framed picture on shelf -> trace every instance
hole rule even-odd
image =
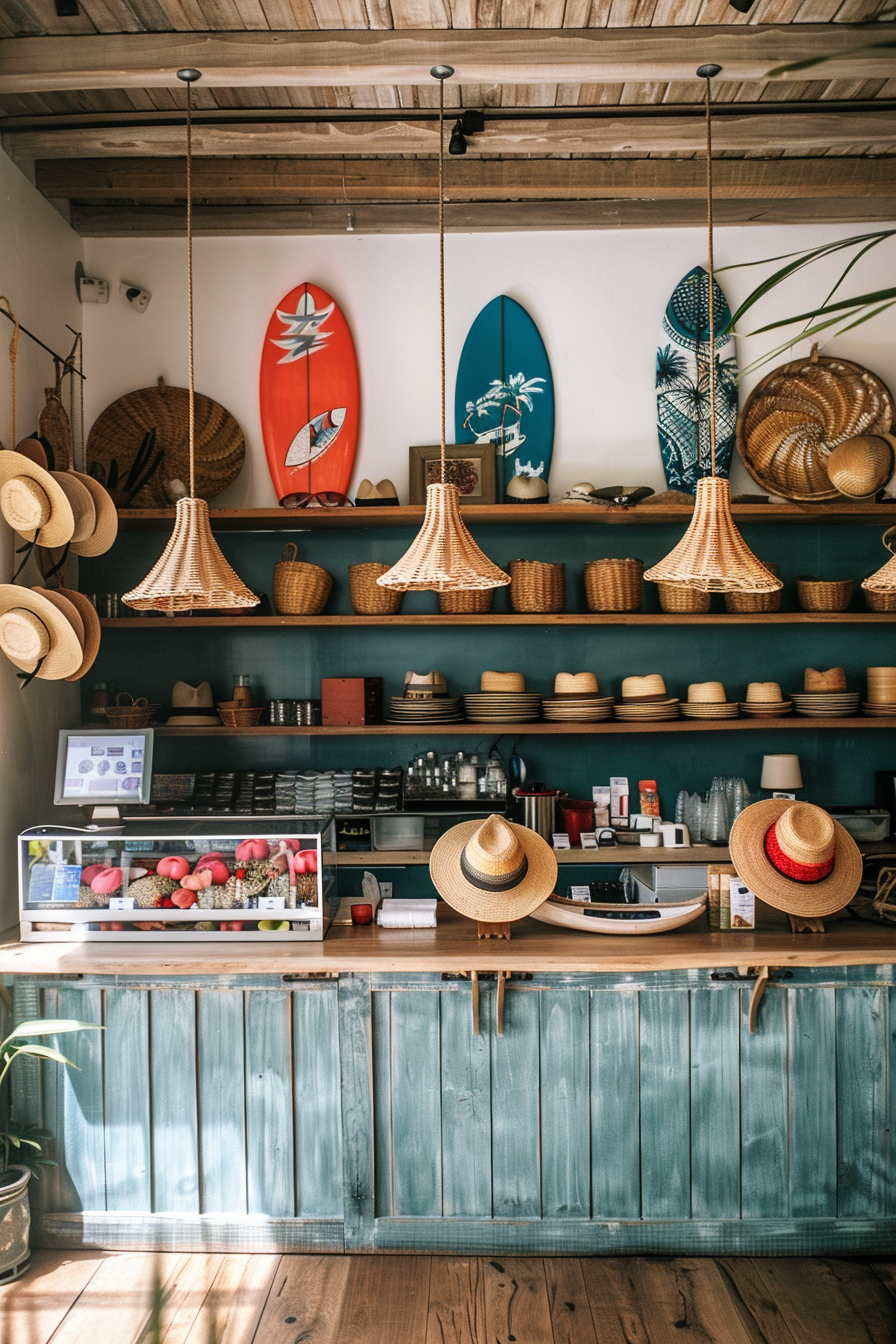
[[[473,443],[446,445],[445,480],[458,487],[460,504],[494,504],[496,500],[496,468],[494,444]],[[409,450],[409,468],[410,504],[424,505],[428,485],[441,483],[440,464],[441,450],[439,445],[427,446],[411,446]]]

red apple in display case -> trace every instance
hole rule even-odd
[[[156,872],[160,875],[179,882],[190,872],[190,866],[185,858],[175,855],[163,857],[158,863]]]

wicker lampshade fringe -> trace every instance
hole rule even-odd
[[[654,582],[676,583],[705,592],[777,592],[783,585],[752,553],[734,523],[730,510],[730,488],[727,478],[705,477],[697,481],[694,515],[683,538],[668,556],[646,572],[644,578]]]
[[[867,578],[863,580],[861,586],[866,592],[884,594],[896,592],[896,556],[893,556],[879,569]]]

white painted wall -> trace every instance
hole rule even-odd
[[[64,323],[77,329],[82,315],[74,284],[74,268],[82,253],[81,240],[2,152],[0,152],[0,293],[6,294],[20,321],[53,348],[67,354],[72,338]],[[0,930],[17,921],[15,837],[25,827],[53,819],[52,793],[58,729],[78,723],[78,688],[75,684],[35,680],[22,692],[11,664],[0,655],[0,850],[5,878],[0,885]],[[22,335],[18,355],[18,439],[35,430],[45,387],[54,384],[52,360]],[[7,347],[14,328],[4,319],[0,319],[0,441],[11,447],[10,381]],[[15,537],[0,519],[0,581],[7,582],[14,569]],[[41,582],[36,567],[30,566],[22,578],[33,584]]]
[[[541,329],[553,367],[558,413],[551,487],[555,496],[583,478],[596,484],[633,483],[664,487],[655,428],[654,365],[659,324],[666,301],[681,275],[707,256],[703,231],[674,229],[515,234],[449,235],[447,242],[447,324],[450,433],[454,377],[465,334],[483,304],[504,291],[525,305]],[[243,475],[216,501],[222,506],[273,505],[276,501],[266,470],[258,413],[257,379],[263,336],[272,310],[292,287],[309,279],[337,298],[352,328],[361,368],[363,406],[360,447],[354,479],[390,477],[406,500],[408,445],[439,440],[437,239],[431,235],[199,239],[196,243],[196,387],[228,407],[245,430],[249,452]],[[146,315],[138,316],[116,292],[108,306],[84,311],[88,366],[88,423],[111,401],[164,375],[168,382],[186,382],[185,245],[181,240],[86,240],[86,266],[116,289],[120,278],[138,284],[154,294]],[[858,226],[725,228],[716,233],[717,264],[761,259],[862,230]],[[828,349],[869,366],[896,389],[896,324],[888,313],[828,345]],[[823,297],[834,268],[827,264],[764,302],[761,321],[796,310],[810,297]],[[720,276],[731,305],[743,298],[764,271],[756,267]],[[848,283],[874,288],[884,270],[884,253],[874,253],[856,268]],[[764,337],[739,342],[741,365],[766,348]],[[742,467],[733,478],[734,488],[749,488]]]

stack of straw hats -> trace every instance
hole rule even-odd
[[[748,717],[764,718],[769,717],[778,717],[790,713],[793,707],[793,700],[784,700],[779,683],[775,682],[750,682],[747,688],[745,701],[741,702],[739,707],[742,714]]]
[[[595,722],[612,718],[613,696],[600,696],[598,679],[593,672],[569,673],[557,673],[554,684],[554,698],[545,698],[543,705],[544,716],[547,721],[568,722]]]
[[[66,546],[75,554],[91,557],[106,553],[117,537],[118,518],[114,503],[102,485],[86,474],[74,471],[48,471],[41,444],[36,440],[25,440],[23,446],[35,445],[35,451],[0,451],[0,511],[9,525],[27,542],[47,548]]]
[[[84,595],[69,589],[28,588],[13,584],[0,585],[0,649],[17,668],[24,685],[32,679],[77,681],[87,673],[96,658],[100,641],[99,618],[91,603]]]
[[[526,692],[524,675],[518,672],[506,672],[486,671],[481,674],[480,693],[465,694],[463,698],[466,716],[471,722],[494,723],[512,723],[536,721],[540,719],[542,703],[540,695]]]
[[[860,694],[847,691],[846,672],[841,668],[835,668],[822,672],[809,668],[805,672],[804,692],[793,692],[793,701],[798,715],[812,717],[841,717],[855,715],[859,710]]]
[[[738,716],[738,702],[728,702],[723,683],[716,681],[700,683],[689,684],[687,701],[680,705],[681,713],[684,717],[696,719],[715,719],[734,718]]]
[[[389,722],[418,724],[458,722],[464,719],[460,697],[448,697],[446,677],[436,670],[426,674],[418,674],[410,670],[405,677],[404,696],[392,696],[387,718]]]
[[[867,700],[863,704],[863,711],[866,715],[874,717],[896,717],[896,667],[868,667],[867,672]]]
[[[668,695],[663,677],[659,674],[649,674],[645,676],[630,676],[623,679],[621,702],[615,705],[614,712],[617,719],[633,722],[648,722],[678,718],[679,700]]]

